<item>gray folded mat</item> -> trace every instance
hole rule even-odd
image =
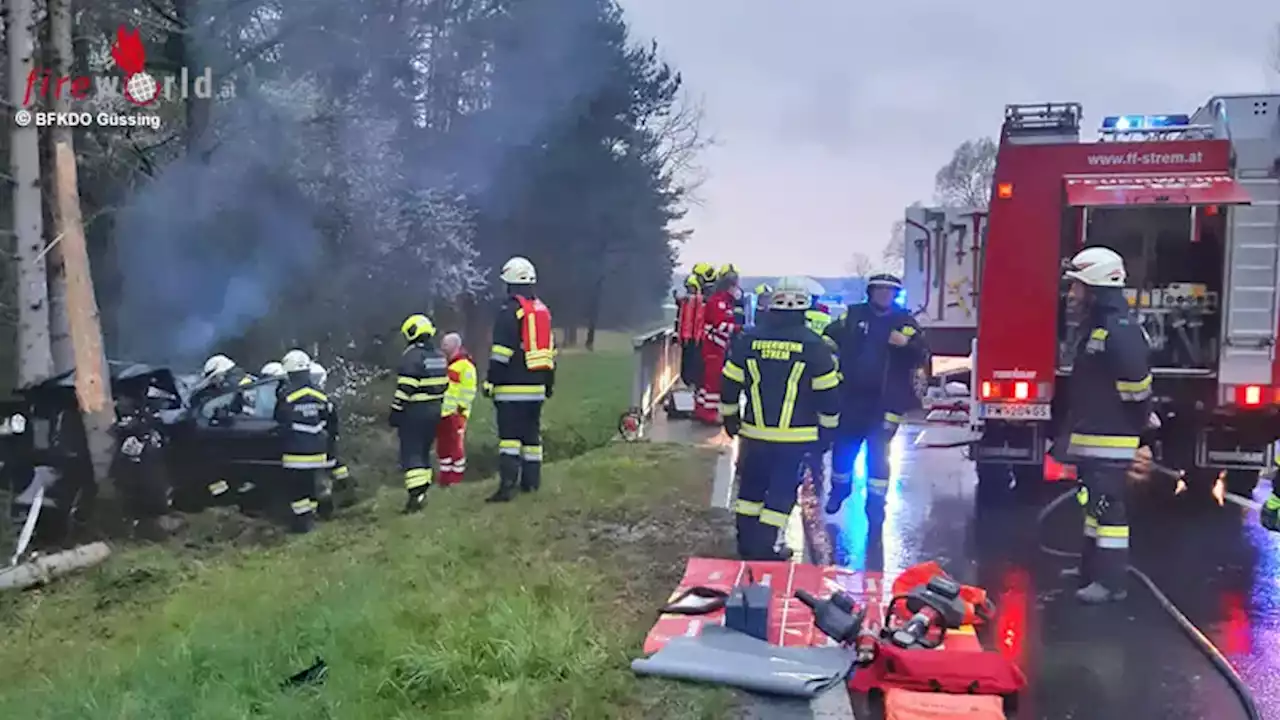
[[[675,637],[653,655],[633,661],[631,667],[638,674],[727,685],[761,693],[802,698],[813,698],[835,685],[846,680],[853,667],[854,654],[844,647],[779,647],[725,627],[716,625],[705,627],[700,635]]]

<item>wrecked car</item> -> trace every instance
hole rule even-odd
[[[271,377],[223,391],[202,387],[198,376],[176,374],[167,368],[113,361],[108,366],[113,395],[116,400],[115,449],[111,472],[126,511],[134,522],[175,510],[192,513],[213,505],[236,505],[248,512],[260,511],[270,502],[269,491],[280,464],[282,436],[274,416],[276,395],[283,378]],[[34,504],[41,507],[36,536],[42,542],[63,539],[74,523],[89,519],[97,494],[85,431],[75,393],[75,372],[71,371],[17,391],[13,398],[0,402],[0,485],[10,490],[10,514],[19,526]]]

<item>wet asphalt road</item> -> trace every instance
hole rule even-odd
[[[916,448],[920,428],[906,428],[895,441],[894,474],[883,528],[868,527],[861,494],[854,495],[830,527],[838,563],[853,569],[893,573],[920,561],[938,560],[959,580],[984,586],[994,595],[1002,616],[985,637],[987,648],[1002,643],[1019,658],[1033,689],[1017,710],[1016,719],[1073,720],[1232,720],[1245,717],[1227,684],[1141,586],[1132,583],[1127,601],[1106,607],[1080,607],[1071,596],[1074,580],[1059,578],[1064,561],[1045,556],[1037,549],[1041,536],[1057,548],[1078,549],[1080,521],[1072,503],[1058,511],[1041,534],[1034,525],[1038,505],[1024,504],[976,511],[973,495],[975,476],[960,451]],[[1207,497],[1201,505],[1137,507],[1133,523],[1134,563],[1148,573],[1172,599],[1224,652],[1254,691],[1264,718],[1280,719],[1280,537],[1257,527],[1257,518],[1230,505],[1218,509]],[[1045,501],[1057,494],[1046,487]]]

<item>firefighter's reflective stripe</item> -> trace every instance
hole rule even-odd
[[[767,442],[792,443],[814,442],[818,440],[818,427],[798,428],[777,428],[765,427],[754,424],[744,423],[741,427],[739,434],[743,437]]]
[[[1139,437],[1120,435],[1097,435],[1077,433],[1071,433],[1069,440],[1068,454],[1080,457],[1120,460],[1131,460],[1135,457],[1139,442]]]
[[[1151,397],[1152,391],[1152,376],[1148,374],[1143,378],[1137,381],[1117,380],[1115,384],[1117,390],[1120,396],[1121,400],[1128,402],[1139,402],[1144,401]]]
[[[1081,507],[1087,506],[1089,499],[1089,493],[1087,487],[1081,485],[1076,492],[1076,500]]]
[[[255,380],[252,376],[246,375],[240,379],[238,383],[239,386],[243,386],[252,384]]]
[[[305,454],[291,454],[287,453],[282,455],[281,462],[283,467],[291,469],[320,469],[329,467],[328,457],[326,453]]]
[[[731,361],[725,361],[722,371],[722,376],[740,384],[745,384],[745,377],[743,369]]]
[[[305,397],[312,397],[321,402],[328,402],[329,400],[325,394],[311,387],[302,387],[286,395],[286,403],[293,403]]]
[[[829,415],[819,413],[819,423],[820,427],[830,429],[838,429],[840,416],[838,413]]]
[[[740,499],[736,499],[734,506],[734,512],[737,514],[750,517],[758,517],[761,513],[764,506],[763,502],[753,502]]]
[[[765,421],[764,407],[760,391],[761,375],[758,361],[753,358],[747,360],[747,370],[751,377],[751,385],[749,393],[753,418],[757,424],[764,427]]]
[[[208,486],[208,489],[211,495],[217,496],[225,493],[228,491],[229,487],[228,483],[222,480],[218,480]]]
[[[394,399],[405,402],[425,402],[441,400],[444,396],[448,386],[448,376],[421,378],[399,375],[397,379],[397,388],[394,394]]]
[[[904,420],[903,416],[893,413],[885,413],[884,419],[887,424],[896,425],[901,424]]]
[[[905,337],[910,338],[916,335],[917,330],[914,326],[908,325],[904,325],[903,327],[899,328],[898,332],[905,336]]]
[[[294,422],[290,426],[293,431],[301,432],[311,434],[319,434],[325,432],[327,425],[325,422],[314,424],[307,424]]]
[[[502,345],[494,344],[491,348],[490,361],[508,365],[514,354],[514,349]]]
[[[540,462],[543,458],[543,449],[541,445],[529,445],[521,447],[521,457],[524,462]]]
[[[521,448],[521,440],[499,440],[499,455],[515,456],[519,456]]]
[[[1126,525],[1120,526],[1109,526],[1100,524],[1097,529],[1096,546],[1101,549],[1127,549],[1129,545],[1130,528]]]
[[[886,494],[890,484],[890,479],[872,478],[868,478],[868,491],[873,494],[880,496],[882,496]]]
[[[404,471],[404,478],[405,488],[410,491],[416,490],[427,486],[431,484],[433,480],[433,470],[429,468],[415,468]]]
[[[304,515],[313,511],[315,507],[311,501],[306,499],[291,502],[290,507],[294,515]]]
[[[1086,513],[1084,520],[1084,536],[1089,537],[1096,538],[1098,537],[1099,525],[1097,518]]]
[[[546,399],[546,389],[544,385],[495,385],[493,389],[493,395],[495,402],[541,401]]]
[[[795,410],[795,405],[799,390],[799,384],[804,372],[806,364],[800,360],[793,363],[787,382],[779,420],[779,428],[785,429],[790,428]]]
[[[834,370],[826,374],[814,378],[812,382],[812,389],[815,391],[821,391],[828,390],[838,387],[840,379],[838,371]]]
[[[739,414],[740,408],[738,403],[728,403],[720,402],[720,411],[722,416],[727,417],[734,416]]]
[[[349,478],[350,474],[349,468],[345,465],[339,465],[333,469],[331,475],[334,480],[344,480]]]
[[[1274,495],[1269,496],[1264,505],[1264,509],[1271,511],[1280,510],[1280,498],[1273,494]]]
[[[760,523],[769,526],[779,528],[784,528],[787,524],[789,518],[788,514],[765,508],[761,510],[759,516]]]

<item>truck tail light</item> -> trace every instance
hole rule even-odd
[[[989,380],[981,382],[980,389],[981,400],[991,402],[1048,402],[1052,397],[1052,383],[1037,383],[1026,381],[1011,381]]]
[[[1257,408],[1268,407],[1274,404],[1280,404],[1280,388],[1262,385],[1225,385],[1220,387],[1220,399],[1223,404],[1247,408]]]

